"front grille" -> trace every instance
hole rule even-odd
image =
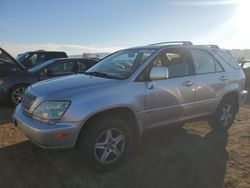
[[[25,110],[26,112],[29,111],[34,102],[36,98],[36,97],[28,93],[25,93],[24,97],[22,101],[21,105],[24,111]]]

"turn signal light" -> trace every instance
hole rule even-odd
[[[63,132],[61,133],[55,133],[54,136],[56,139],[60,139],[67,138],[70,134],[71,133]]]

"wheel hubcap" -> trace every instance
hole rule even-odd
[[[231,104],[227,104],[223,106],[222,111],[222,112],[220,120],[223,126],[228,126],[230,124],[233,117],[233,108]]]
[[[124,150],[125,142],[125,138],[122,132],[118,129],[114,128],[110,128],[101,133],[99,137],[97,138],[94,151],[94,154],[97,160],[102,163],[105,164],[113,162],[119,158]]]
[[[22,101],[24,94],[26,88],[24,87],[19,87],[21,88],[16,88],[12,93],[12,101],[16,104],[18,104]]]

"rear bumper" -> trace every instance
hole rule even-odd
[[[242,105],[246,102],[248,93],[248,91],[244,90],[243,89],[240,93],[239,100],[239,104]]]
[[[73,148],[75,145],[80,129],[80,122],[60,123],[53,125],[49,125],[38,121],[33,119],[27,115],[23,114],[21,107],[18,105],[13,116],[16,126],[18,126],[21,130],[32,142],[40,147],[50,149],[58,149],[65,148],[63,149]]]

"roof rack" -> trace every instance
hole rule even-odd
[[[157,45],[170,44],[176,44],[189,45],[193,45],[193,43],[189,41],[171,41],[167,42],[163,42],[151,44],[148,45]]]
[[[203,47],[207,47],[211,48],[220,49],[218,45],[210,44],[206,45],[196,45],[194,46]]]

